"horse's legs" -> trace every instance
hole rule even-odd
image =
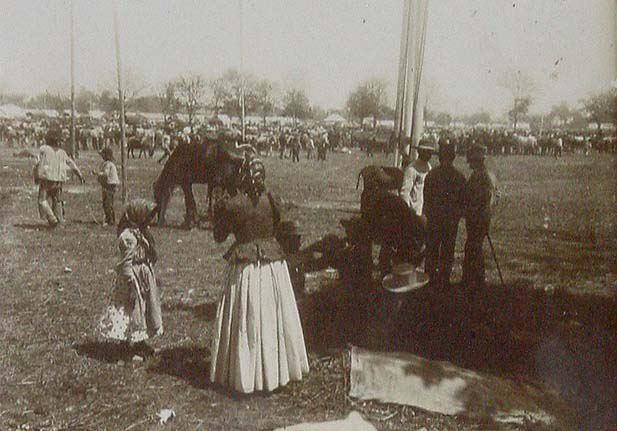
[[[158,226],[161,227],[165,225],[165,218],[166,212],[171,196],[171,189],[168,191],[164,192],[164,194],[160,203],[159,213],[158,214]]]
[[[210,184],[206,184],[207,188],[207,190],[208,210],[207,211],[208,219],[212,220],[212,208],[213,194],[214,186]]]
[[[193,193],[191,183],[186,183],[182,186],[185,197],[185,203],[186,209],[185,220],[184,224],[188,229],[192,228],[196,220],[196,204]]]

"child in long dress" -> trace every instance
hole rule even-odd
[[[118,225],[118,245],[120,260],[116,267],[117,277],[112,293],[111,303],[106,309],[99,322],[99,331],[104,338],[126,342],[130,351],[147,355],[153,353],[153,349],[145,343],[147,339],[163,334],[160,295],[153,268],[157,260],[154,240],[148,226],[155,213],[154,205],[143,200],[136,200],[129,203]]]

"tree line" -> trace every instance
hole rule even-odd
[[[229,116],[241,116],[241,99],[244,99],[245,113],[260,116],[264,119],[268,116],[276,114],[291,117],[298,120],[313,119],[320,120],[326,116],[326,112],[318,106],[311,105],[308,97],[303,89],[294,87],[282,91],[279,85],[267,79],[255,77],[249,74],[242,74],[233,68],[212,79],[207,79],[198,74],[183,74],[154,88],[146,84],[144,80],[132,73],[125,77],[124,102],[127,110],[149,113],[161,113],[172,118],[180,114],[187,115],[189,124],[194,124],[197,115],[207,111],[217,114],[225,114]],[[11,103],[30,109],[51,109],[60,112],[70,109],[70,99],[66,92],[58,91],[47,91],[30,97],[18,94],[0,93],[0,104]],[[97,92],[82,87],[75,94],[75,108],[78,114],[86,115],[93,110],[99,110],[109,114],[119,111],[119,100],[117,92],[111,87]]]
[[[498,85],[507,91],[511,98],[505,116],[515,130],[523,122],[528,122],[532,129],[549,129],[555,126],[570,129],[587,129],[590,122],[595,123],[599,129],[602,123],[609,123],[617,121],[617,86],[590,95],[580,100],[578,106],[571,106],[566,101],[553,106],[548,112],[531,114],[530,109],[538,92],[535,82],[527,75],[519,70],[508,70],[501,75]],[[372,78],[360,83],[349,95],[346,106],[350,118],[361,121],[367,117],[373,119],[373,126],[381,119],[394,119],[394,113],[387,94],[388,81],[378,78]],[[429,94],[426,100],[424,115],[425,122],[431,122],[444,128],[454,122],[462,122],[469,126],[486,125],[496,122],[501,122],[505,118],[494,118],[487,110],[461,116],[455,116],[448,112],[429,109],[431,102]]]
[[[198,74],[183,74],[154,88],[146,84],[144,79],[133,73],[128,73],[125,79],[124,99],[127,110],[151,113],[162,113],[167,117],[175,117],[181,113],[187,115],[189,125],[194,124],[197,115],[206,111],[236,117],[241,115],[241,100],[244,99],[245,114],[262,116],[264,123],[266,117],[274,114],[290,117],[296,120],[314,119],[319,120],[324,119],[328,112],[318,106],[312,105],[304,90],[293,87],[283,91],[278,84],[270,80],[241,73],[233,68],[212,79],[207,79]],[[607,90],[595,93],[581,100],[577,108],[563,101],[544,114],[529,114],[537,89],[533,80],[519,70],[510,70],[501,75],[498,84],[509,92],[512,102],[505,115],[516,130],[521,121],[527,121],[533,129],[550,128],[554,126],[576,129],[587,128],[589,121],[598,124],[612,122],[617,118],[617,90],[615,86]],[[387,93],[388,81],[374,77],[361,82],[349,93],[344,111],[348,119],[361,122],[367,117],[373,119],[373,127],[381,119],[394,119],[394,110]],[[38,109],[51,109],[63,112],[70,108],[70,100],[66,93],[47,91],[28,98],[22,95],[0,92],[0,104],[13,103],[25,108]],[[119,102],[117,93],[110,84],[107,89],[96,92],[83,88],[77,92],[75,101],[77,113],[86,115],[93,110],[100,110],[110,114],[119,111]],[[445,127],[455,121],[460,121],[472,126],[500,121],[484,111],[457,117],[448,112],[430,110],[430,96],[424,112],[424,119]]]

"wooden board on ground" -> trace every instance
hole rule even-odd
[[[542,388],[521,383],[460,368],[446,362],[431,361],[411,354],[394,352],[375,352],[355,347],[351,348],[350,396],[362,400],[377,400],[382,402],[409,405],[437,413],[489,419],[500,422],[524,423],[542,423],[546,425],[558,425],[560,429],[567,429],[571,414],[567,406],[552,393]]]

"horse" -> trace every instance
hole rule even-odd
[[[426,228],[423,218],[417,215],[405,202],[402,198],[389,192],[385,189],[373,189],[370,201],[365,202],[365,206],[361,210],[361,217],[366,223],[366,230],[371,241],[381,245],[379,256],[379,270],[384,274],[388,271],[393,263],[407,262],[419,265],[424,255]]]
[[[136,148],[140,150],[138,157],[141,159],[142,155],[146,156],[146,153],[151,159],[154,154],[154,143],[152,139],[146,136],[142,138],[137,136],[133,136],[128,139],[127,144],[127,153],[130,157],[135,158],[134,152]]]
[[[363,211],[372,204],[376,196],[382,192],[387,191],[398,191],[402,187],[403,177],[403,171],[397,167],[369,165],[364,167],[359,173],[357,178],[356,191],[359,187],[360,179],[363,178],[363,190],[361,196],[361,211]]]
[[[527,136],[513,135],[514,143],[516,149],[518,154],[536,154],[538,147],[538,142],[536,137],[532,135]]]
[[[189,229],[195,225],[197,217],[196,205],[192,189],[194,183],[208,185],[208,215],[212,212],[213,189],[220,187],[230,195],[236,194],[239,186],[244,159],[234,155],[224,150],[219,142],[204,140],[198,143],[181,143],[170,155],[153,185],[154,199],[159,209],[158,218],[158,225],[162,227],[165,223],[165,213],[174,188],[179,185],[184,193],[186,211],[183,226]]]

